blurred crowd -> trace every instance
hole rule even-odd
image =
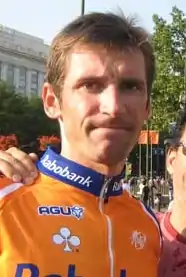
[[[146,206],[150,206],[153,209],[157,209],[158,211],[163,210],[169,209],[169,204],[170,206],[173,199],[173,186],[172,179],[169,179],[165,180],[165,178],[160,176],[155,176],[157,177],[147,179],[146,176],[137,177],[133,176],[133,177],[123,179],[122,183],[123,187],[123,189],[127,189],[126,190],[135,197],[141,200]]]

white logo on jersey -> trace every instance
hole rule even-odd
[[[64,227],[62,228],[61,228],[59,233],[53,235],[53,242],[58,245],[63,245],[64,247],[64,251],[67,252],[72,252],[74,248],[80,245],[80,238],[77,236],[72,235],[70,229]]]
[[[121,184],[118,182],[114,182],[113,189],[113,191],[119,191],[121,188]]]
[[[41,160],[42,165],[46,168],[52,172],[61,176],[62,177],[66,178],[66,179],[74,181],[78,183],[79,184],[87,186],[85,187],[90,187],[93,181],[92,182],[91,176],[84,177],[73,172],[71,172],[69,171],[69,167],[67,166],[63,168],[59,165],[57,165],[57,161],[55,160],[51,161],[49,157],[49,155],[46,155],[43,160]]]
[[[141,232],[137,231],[133,231],[131,239],[131,244],[138,250],[139,250],[143,249],[146,243],[147,237],[146,239],[146,235],[145,235]]]

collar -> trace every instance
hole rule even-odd
[[[116,176],[110,178],[91,169],[74,162],[56,153],[49,147],[40,160],[37,164],[39,171],[44,174],[60,181],[90,193],[96,196],[100,196],[101,190],[105,182],[110,179],[109,183],[109,187],[107,193],[107,197],[121,195],[123,191],[120,182],[123,177],[123,174]]]
[[[186,244],[186,238],[184,237],[175,230],[170,221],[171,213],[172,212],[166,212],[163,216],[161,222],[161,224],[160,224],[163,234],[165,237],[166,238],[171,241],[176,241]]]

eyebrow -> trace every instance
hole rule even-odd
[[[74,85],[75,86],[80,85],[78,84],[84,83],[88,81],[91,81],[104,82],[108,81],[108,77],[104,76],[105,75],[100,76],[92,75],[88,75],[86,76],[82,76],[77,79]]]
[[[127,85],[127,83],[130,84],[130,83],[139,84],[142,86],[145,86],[145,84],[144,80],[140,79],[141,78],[131,77],[123,77],[119,78],[120,82],[126,83]]]
[[[108,77],[104,75],[97,76],[95,75],[89,75],[80,77],[76,80],[76,85],[87,81],[108,81],[109,77]],[[119,77],[118,76],[117,81],[122,82],[128,84],[132,83],[142,85],[140,86],[145,86],[145,84],[144,80],[140,79],[141,78],[131,77],[121,77],[123,76]]]

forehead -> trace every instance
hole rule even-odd
[[[104,49],[97,49],[85,47],[81,47],[76,49],[70,54],[67,65],[67,74],[66,76],[77,79],[82,77],[91,76],[101,76],[105,75],[131,77],[135,77],[139,78],[143,80],[146,78],[145,65],[144,59],[143,55],[141,51],[137,49],[126,49],[125,51],[113,50],[107,51]]]
[[[179,154],[180,152],[182,155],[183,151],[182,147],[178,147],[181,145],[183,146],[183,144],[185,149],[186,143],[186,126],[179,132],[181,132],[180,135],[179,135],[172,140],[170,142],[170,148],[169,146],[170,152],[168,153],[171,153],[171,150],[175,151]],[[185,156],[186,154],[184,150]]]

